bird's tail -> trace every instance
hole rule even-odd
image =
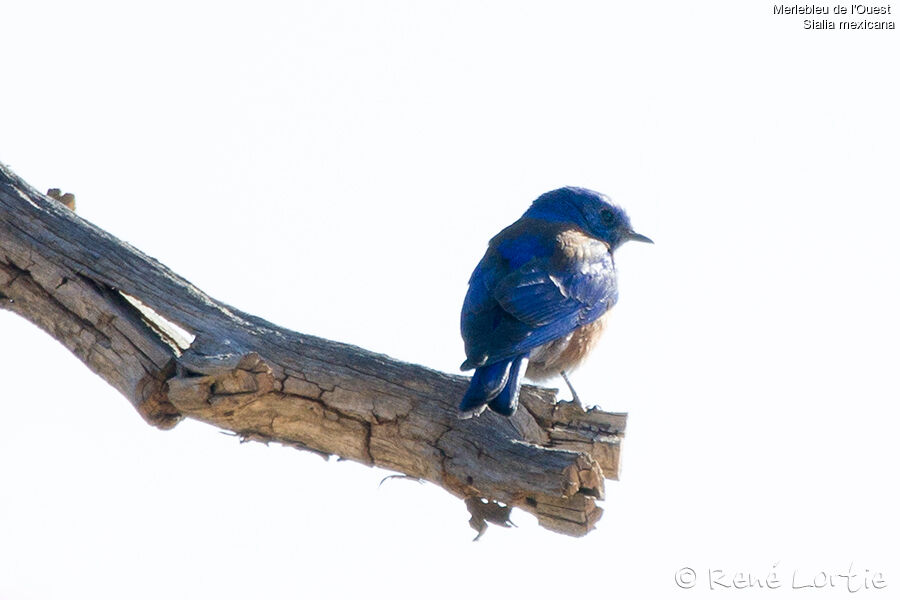
[[[459,406],[459,418],[468,418],[479,415],[486,407],[504,416],[511,416],[516,410],[518,403],[519,390],[528,362],[527,355],[521,355],[514,358],[477,368],[474,373],[469,386]]]

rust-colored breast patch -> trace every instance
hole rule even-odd
[[[530,356],[526,376],[530,379],[537,381],[557,376],[562,371],[571,371],[578,367],[590,352],[599,339],[606,326],[606,321],[610,311],[606,311],[599,319],[578,328],[569,335],[547,343],[533,350]]]

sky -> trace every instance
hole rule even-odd
[[[0,600],[141,598],[477,597],[848,597],[887,598],[900,586],[898,490],[893,473],[898,451],[897,341],[900,331],[896,228],[900,214],[898,31],[804,30],[802,15],[776,15],[766,2],[451,2],[435,1],[74,3],[12,0],[3,5],[0,159],[37,188],[75,192],[80,215],[164,263],[214,297],[290,329],[352,344],[454,374],[464,355],[457,323],[468,277],[491,236],[520,216],[535,196],[565,184],[588,187],[613,196],[655,245],[628,244],[617,253],[620,299],[594,355],[572,378],[583,401],[630,413],[620,482],[610,482],[597,530],[578,540],[542,530],[530,515],[514,510],[515,529],[492,528],[475,544],[464,504],[434,485],[401,480],[378,484],[389,472],[272,445],[246,444],[210,426],[186,421],[167,433],[148,427],[126,401],[48,336],[12,313],[0,312],[0,366],[5,429],[0,439]],[[764,582],[774,573],[775,588],[737,589],[746,576]]]

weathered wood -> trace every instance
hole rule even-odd
[[[467,501],[480,534],[486,522],[505,523],[509,513],[497,502],[536,514],[542,527],[572,535],[585,535],[600,517],[604,477],[617,478],[626,416],[556,401],[555,392],[532,386],[523,386],[520,410],[509,420],[488,412],[477,419],[457,420],[455,407],[468,379],[405,363],[356,347],[289,331],[215,300],[156,261],[96,227],[31,187],[0,163],[0,305],[39,325],[127,398],[150,424],[167,429],[189,416],[254,440],[272,441],[385,468],[435,483]]]

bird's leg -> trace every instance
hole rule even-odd
[[[565,370],[561,370],[560,374],[571,391],[573,400],[578,406],[582,406],[580,399],[571,382]]]

